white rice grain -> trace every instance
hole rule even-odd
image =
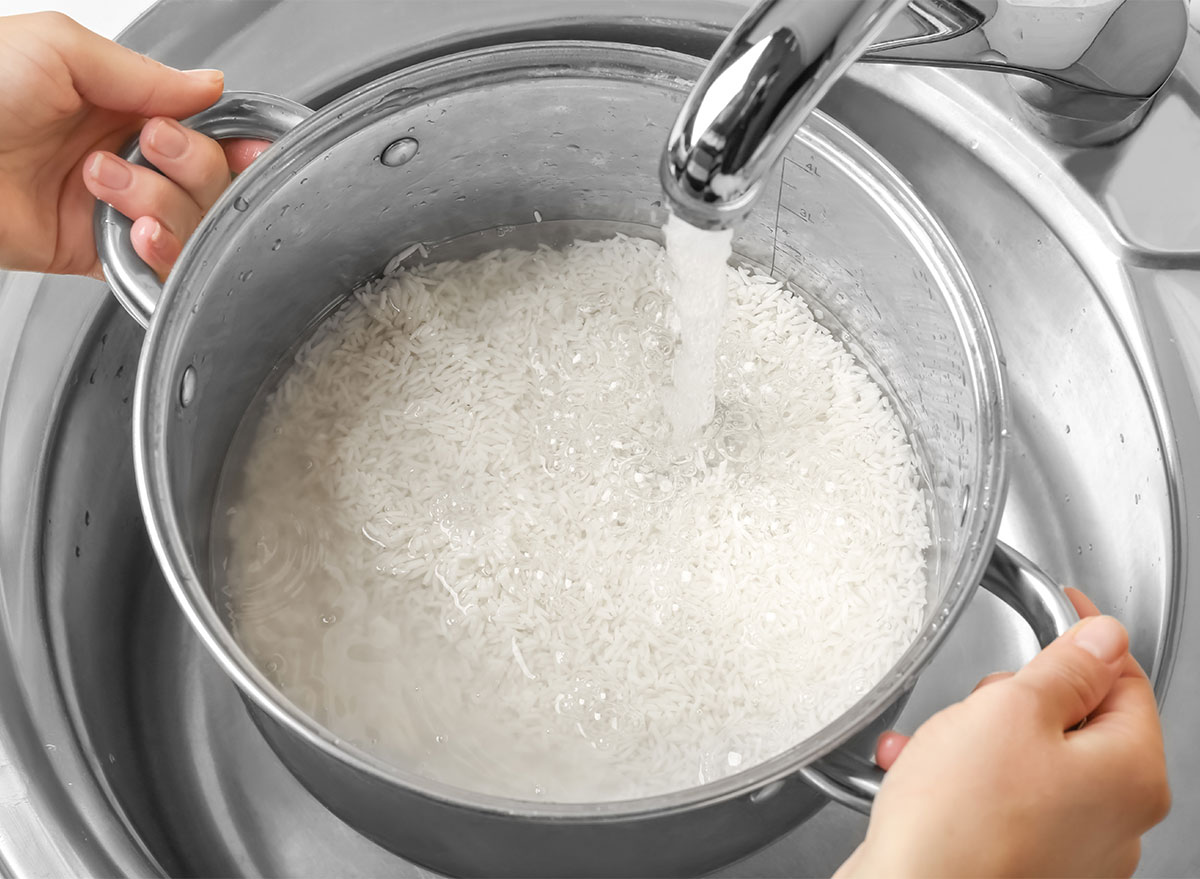
[[[392,761],[460,787],[529,799],[592,801],[661,793],[743,770],[819,731],[882,677],[918,633],[924,604],[928,531],[913,453],[886,397],[800,300],[774,280],[743,270],[727,270],[729,310],[717,350],[716,417],[695,440],[678,446],[662,414],[677,343],[662,282],[663,250],[649,241],[621,237],[554,250],[492,252],[470,261],[418,266],[367,284],[302,347],[259,422],[229,523],[228,579],[237,636],[285,694],[337,734]]]

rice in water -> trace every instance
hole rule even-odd
[[[663,410],[679,348],[663,250],[651,241],[621,237],[554,250],[492,252],[475,259],[406,269],[361,288],[303,348],[264,408],[227,521],[231,539],[227,573],[235,630],[242,644],[287,696],[336,734],[398,765],[464,788],[527,799],[591,801],[650,795],[710,781],[777,754],[826,725],[878,681],[914,639],[923,615],[928,527],[914,456],[890,403],[842,345],[778,282],[742,269],[719,268],[728,305],[716,350],[714,414],[680,440]]]

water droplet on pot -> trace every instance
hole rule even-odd
[[[184,371],[181,378],[179,396],[181,406],[186,407],[192,402],[195,396],[197,381],[196,372],[193,366],[189,365]]]
[[[249,202],[245,198],[238,196],[234,202],[234,208],[239,211],[245,212],[249,206]]]
[[[397,167],[406,164],[418,153],[419,143],[415,138],[405,137],[395,141],[385,148],[380,157],[382,163],[390,167]]]
[[[272,251],[277,251],[281,248],[282,244],[282,239],[276,239],[271,247]]]
[[[249,280],[253,275],[253,270],[246,270],[239,274],[239,281],[245,282]]]

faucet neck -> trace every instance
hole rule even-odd
[[[702,228],[729,228],[750,211],[771,166],[779,159],[796,130],[840,75],[879,37],[891,18],[905,8],[907,0],[763,0],[738,23],[719,49],[688,98],[670,134],[660,170],[665,193],[682,219]]]

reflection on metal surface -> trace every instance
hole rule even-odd
[[[1108,0],[1082,5],[1041,0],[759,0],[723,42],[677,118],[662,158],[661,175],[665,193],[676,212],[701,228],[728,228],[748,214],[790,138],[837,78],[857,59],[994,71],[1021,75],[1014,82],[1024,113],[1036,129],[1057,142],[1075,145],[1105,144],[1124,136],[1141,122],[1154,95],[1171,74],[1183,48],[1187,30],[1187,0]]]
[[[1189,302],[1200,299],[1199,237],[1187,233],[1194,206],[1182,200],[1131,206],[1124,196],[1139,186],[1169,195],[1194,169],[1162,142],[1173,134],[1152,112],[1145,125],[1117,147],[1083,153],[1051,146],[1013,125],[1014,101],[999,77],[860,66],[832,92],[822,107],[868,141],[904,175],[952,233],[993,314],[1008,360],[1014,412],[1012,484],[1001,535],[1062,582],[1081,586],[1131,628],[1135,653],[1153,671],[1163,711],[1175,798],[1172,815],[1146,838],[1141,873],[1148,876],[1200,874],[1200,752],[1192,747],[1200,709],[1187,682],[1200,673],[1200,609],[1195,559],[1200,547],[1200,456],[1180,451],[1200,448],[1200,337],[1191,331]],[[141,336],[101,285],[77,279],[0,276],[0,696],[0,859],[16,875],[423,875],[348,829],[315,802],[271,754],[233,688],[192,637],[160,578],[142,534],[129,455],[128,395]],[[303,102],[402,60],[401,34],[416,53],[463,36],[459,17],[414,16],[411,5],[359,0],[352,17],[339,2],[236,4],[215,0],[157,7],[131,33],[134,44],[180,66],[224,65],[232,87],[282,92]],[[897,726],[906,731],[993,668],[1014,666],[1037,645],[1002,603],[980,594],[919,684]],[[735,867],[737,875],[828,875],[863,837],[862,817],[831,806],[777,844]],[[729,27],[745,7],[735,2],[578,2],[580,16],[650,16],[659,22],[696,17],[672,45],[711,52],[714,23]],[[484,1],[475,20],[481,32],[504,28],[505,21],[544,28],[552,5]],[[1192,43],[1169,89],[1191,102],[1200,78],[1200,45]],[[1116,166],[1127,177],[1108,190]],[[180,41],[182,14],[194,25]],[[271,52],[285,37],[289,52]]]

